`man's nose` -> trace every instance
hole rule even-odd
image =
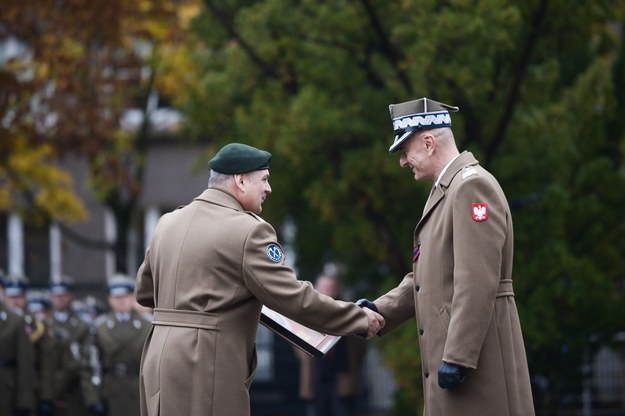
[[[403,155],[400,155],[399,163],[402,168],[406,167],[408,164],[407,158]]]

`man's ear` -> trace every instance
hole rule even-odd
[[[430,134],[425,134],[427,135],[422,136],[422,141],[428,153],[432,153],[436,147],[437,143],[435,138],[434,136]]]
[[[242,191],[244,191],[244,187],[246,179],[244,174],[234,174],[233,177],[234,175],[235,186]]]

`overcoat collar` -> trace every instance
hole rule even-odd
[[[195,200],[203,201],[228,208],[243,212],[245,211],[239,202],[230,194],[220,189],[216,188],[209,188],[204,190],[202,194],[195,198]]]
[[[476,165],[479,163],[475,158],[471,152],[465,151],[457,157],[452,163],[443,175],[437,187],[433,189],[427,201],[421,218],[416,228],[415,233],[419,230],[421,225],[422,225],[433,209],[445,195],[446,190],[447,190],[456,174],[466,167]]]

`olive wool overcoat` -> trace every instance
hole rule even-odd
[[[464,152],[452,162],[429,198],[414,233],[413,269],[395,289],[374,301],[387,323],[381,334],[385,334],[416,315],[422,364],[424,396],[424,416],[533,416],[534,410],[524,344],[512,286],[513,245],[513,225],[510,211],[505,195],[495,178],[479,165],[471,153]],[[466,382],[455,389],[442,389],[438,384],[438,369],[444,360],[468,368]]]
[[[153,324],[143,351],[140,378],[141,416],[246,416],[250,414],[249,389],[256,366],[255,338],[262,304],[320,332],[339,335],[367,333],[368,321],[365,312],[353,303],[336,301],[315,291],[311,283],[297,280],[293,270],[287,266],[273,227],[256,215],[244,211],[236,199],[224,191],[209,188],[188,205],[163,216],[157,224],[137,276],[136,296],[139,304],[155,308]]]
[[[89,406],[99,402],[105,404],[107,411],[107,416],[136,416],[140,414],[139,397],[139,370],[142,351],[150,326],[149,322],[144,319],[138,312],[132,311],[127,321],[119,321],[114,311],[99,319],[92,330],[85,351],[81,381],[86,405]],[[101,386],[95,386],[92,382],[92,377],[96,375],[94,365],[98,366],[97,370],[101,373]]]

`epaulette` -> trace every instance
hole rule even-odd
[[[245,211],[245,213],[246,213],[258,220],[258,221],[263,223],[266,222],[265,220],[256,214],[254,213],[249,211]]]
[[[462,169],[462,179],[465,179],[474,175],[477,175],[478,173],[477,169],[473,166],[467,166]]]

